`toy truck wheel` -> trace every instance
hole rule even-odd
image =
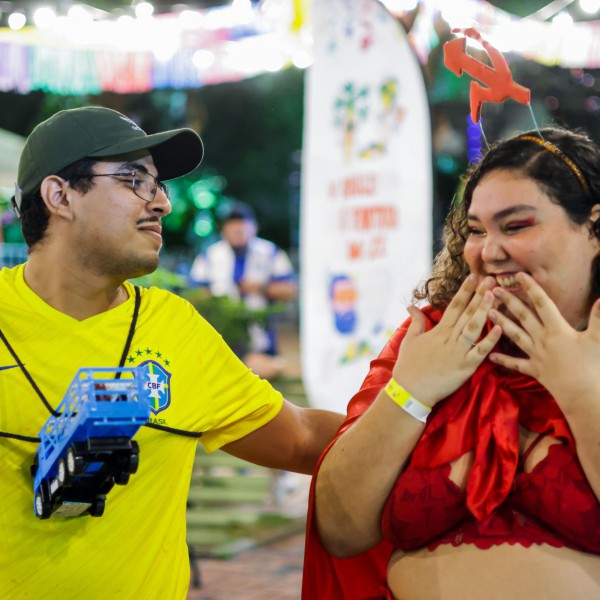
[[[60,458],[57,464],[57,478],[58,482],[62,487],[66,483],[67,477],[67,467],[65,463],[65,459]]]
[[[41,519],[46,519],[50,517],[51,513],[51,503],[43,499],[42,495],[38,492],[35,497],[35,512],[37,517]]]
[[[139,453],[132,453],[127,460],[126,469],[125,469],[128,474],[133,474],[137,472],[139,464]]]
[[[136,473],[138,469],[139,463],[139,448],[136,442],[132,442],[132,446],[128,453],[125,453],[119,457],[116,463],[116,466],[125,473],[132,474]]]
[[[72,477],[76,474],[81,473],[83,466],[84,462],[82,457],[75,452],[74,448],[71,446],[67,449],[66,458],[66,464],[68,475]]]
[[[128,472],[122,471],[117,471],[114,475],[113,477],[114,481],[117,485],[126,485],[129,481],[130,475]]]
[[[105,497],[96,497],[88,511],[91,517],[100,517],[103,515],[105,507]]]

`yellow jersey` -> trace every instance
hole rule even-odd
[[[107,495],[104,516],[39,519],[34,515],[31,468],[37,444],[8,438],[0,438],[0,599],[72,600],[84,597],[94,600],[115,599],[173,600],[186,598],[189,581],[189,562],[186,544],[186,503],[197,439],[142,426],[134,438],[140,446],[139,468],[126,486],[115,486]],[[250,433],[276,417],[283,403],[282,395],[247,369],[215,331],[186,300],[158,288],[142,289],[139,315],[124,366],[142,368],[150,392],[152,424],[203,434],[200,441],[209,453]],[[79,367],[118,367],[134,312],[135,289],[130,283],[124,283],[130,298],[117,307],[79,322],[56,310],[35,294],[24,282],[24,265],[0,271],[0,329],[53,409],[57,407]],[[36,437],[50,414],[6,346],[0,340],[0,432]]]

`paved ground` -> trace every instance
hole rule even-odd
[[[199,589],[191,586],[188,595],[188,600],[299,600],[300,596],[304,546],[304,533],[296,533],[267,545],[243,551],[228,559],[216,559],[202,558],[197,561],[202,579],[202,585]],[[285,360],[285,375],[292,377],[301,375],[297,330],[292,325],[284,325],[280,330],[280,343],[282,356]],[[295,515],[305,513],[310,479],[306,476],[292,476],[292,482],[297,484],[281,500],[284,512]]]
[[[299,534],[268,546],[240,553],[235,558],[227,560],[205,559],[198,561],[203,581],[200,589],[189,588],[188,600],[299,600],[300,596],[304,545],[304,534]]]

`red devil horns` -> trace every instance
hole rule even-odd
[[[462,33],[465,37],[457,38],[444,43],[444,60],[446,67],[460,77],[464,71],[479,81],[472,81],[470,87],[470,100],[471,118],[475,124],[480,120],[482,102],[502,102],[509,98],[526,105],[530,104],[530,90],[514,81],[503,54],[482,38],[478,31],[472,28],[465,29],[453,29],[451,33]],[[470,56],[466,52],[466,36],[479,41],[487,52],[493,67],[491,67]]]

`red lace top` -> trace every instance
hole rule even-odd
[[[427,545],[431,550],[442,543],[473,543],[481,548],[503,543],[517,543],[528,546],[532,543],[547,543],[557,547],[565,546],[600,554],[600,505],[587,480],[576,454],[575,443],[564,416],[550,394],[534,379],[505,369],[486,361],[461,388],[436,406],[405,470],[400,474],[385,506],[382,519],[382,533],[396,547],[409,550]],[[525,457],[519,458],[519,424],[539,434],[535,443],[547,435],[562,442],[550,446],[547,456],[528,473],[522,469]],[[449,479],[451,461],[470,451],[475,453],[465,492]],[[439,321],[441,311],[428,309],[429,328]],[[394,345],[397,352],[403,333]]]
[[[466,494],[449,479],[450,468],[448,464],[428,469],[408,468],[399,479],[387,502],[382,519],[382,529],[385,536],[395,547],[410,550],[427,545],[431,551],[444,542],[455,546],[465,543],[472,543],[483,550],[493,545],[506,543],[526,545],[546,543],[558,547],[566,546],[579,550],[600,554],[600,506],[587,482],[576,456],[565,446],[558,444],[550,446],[548,456],[534,467],[531,473],[519,472],[509,493],[503,502],[482,520],[476,520],[466,506]]]

